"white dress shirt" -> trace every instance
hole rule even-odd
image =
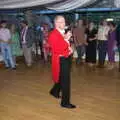
[[[23,38],[22,44],[26,44],[26,35],[28,28],[28,27],[27,25],[24,29],[23,27],[22,34],[22,40]]]

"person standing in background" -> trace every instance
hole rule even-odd
[[[83,24],[83,20],[78,20],[76,23],[75,28],[73,28],[73,36],[74,42],[77,52],[78,58],[77,56],[76,63],[77,64],[78,64],[82,62],[82,57],[84,54],[85,50],[85,46],[84,45],[88,44],[86,43],[85,34],[85,28]]]
[[[9,29],[7,27],[6,29],[7,23],[8,22],[4,20],[2,21],[1,21],[0,36],[1,50],[3,57],[6,69],[7,68],[9,68],[16,69],[16,68],[13,58],[10,44],[11,40],[11,34]]]
[[[96,64],[96,50],[97,36],[97,28],[96,30],[95,25],[92,21],[91,23],[90,21],[88,29],[86,32],[87,36],[87,41],[88,45],[86,47],[86,61],[90,67],[91,66],[92,66]]]
[[[32,64],[32,48],[34,41],[34,32],[32,28],[30,27],[28,27],[28,25],[27,21],[24,20],[22,21],[21,22],[22,29],[21,34],[21,43],[23,51],[23,52],[27,66],[30,67]]]
[[[116,46],[116,42],[117,44],[116,39],[116,24],[113,22],[109,22],[110,30],[108,34],[108,69],[113,69],[115,65],[114,66],[115,62],[115,50],[114,50]]]
[[[10,28],[11,34],[11,46],[13,58],[15,64],[17,67],[16,58],[18,56],[22,56],[22,51],[20,45],[20,37],[15,25],[16,24],[12,24]]]
[[[40,57],[41,55],[40,59],[43,60],[44,58],[43,45],[43,28],[41,24],[39,27],[38,33],[36,37],[38,37],[40,50]]]
[[[108,25],[106,21],[105,20],[103,21],[102,22],[98,29],[98,68],[104,68],[104,65],[107,51],[108,41],[108,34],[109,30],[110,30]]]
[[[50,45],[52,56],[52,72],[54,84],[51,90],[50,89],[50,94],[56,98],[60,98],[60,90],[62,94],[61,101],[61,107],[66,108],[70,108],[68,109],[75,108],[76,108],[76,106],[72,104],[71,105],[70,98],[70,91],[71,87],[70,86],[71,82],[70,77],[71,67],[71,63],[72,57],[71,59],[72,51],[72,50],[70,46],[69,39],[71,38],[72,34],[69,32],[65,34],[65,18],[62,16],[56,16],[54,20],[55,25],[55,29],[50,33],[48,40],[49,45]]]

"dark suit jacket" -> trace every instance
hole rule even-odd
[[[29,27],[26,34],[26,44],[28,48],[32,47],[33,44],[35,40],[33,39],[35,39],[34,34],[34,33],[33,29]]]
[[[26,38],[26,44],[28,48],[32,47],[33,44],[35,40],[34,32],[33,28],[29,27],[28,28],[26,34],[25,40]],[[22,39],[21,41],[21,46],[22,44]]]

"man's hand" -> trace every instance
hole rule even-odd
[[[72,37],[72,33],[69,31],[64,35],[64,39],[68,40]]]

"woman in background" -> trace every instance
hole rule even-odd
[[[20,47],[20,37],[15,25],[13,23],[10,28],[11,34],[11,47],[12,51],[13,59],[16,65],[17,65],[16,62],[16,58],[17,56],[21,56],[22,55],[22,51]]]
[[[109,62],[108,66],[109,64],[108,69],[113,69],[114,68],[115,58],[115,54],[116,40],[116,26],[114,22],[110,22],[109,25],[110,26],[110,30],[108,34],[108,62]]]
[[[110,29],[106,20],[103,20],[101,23],[101,24],[98,29],[98,35],[97,33],[98,39],[98,68],[104,68],[105,66],[105,62],[107,50],[108,44],[108,33]]]
[[[95,26],[93,22],[91,22],[90,21],[89,26],[86,32],[87,36],[87,41],[88,45],[86,47],[86,61],[90,67],[91,66],[92,66],[96,64],[96,48],[97,34],[97,28],[96,30]]]

